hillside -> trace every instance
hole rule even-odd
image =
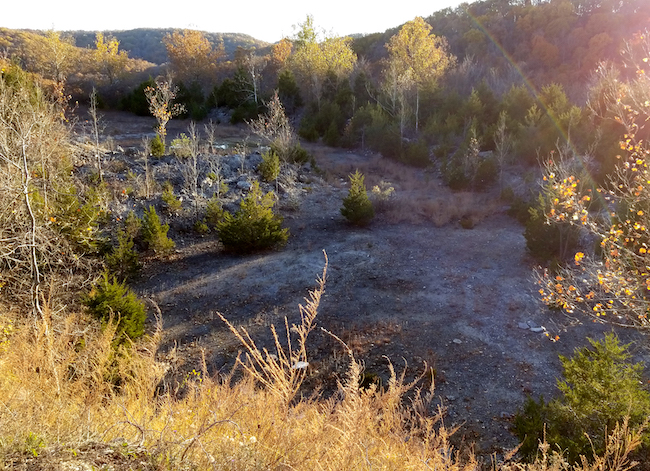
[[[162,39],[168,34],[172,33],[174,29],[143,29],[128,30],[111,30],[102,32],[107,36],[115,37],[120,43],[120,48],[128,52],[129,56],[157,64],[162,64],[168,61],[167,53]],[[231,58],[239,47],[247,49],[253,47],[257,49],[262,49],[270,45],[245,34],[233,33],[221,33],[201,32],[215,49],[223,42],[226,54]],[[74,36],[77,47],[93,47],[96,33],[91,31],[69,31],[64,33]]]
[[[645,370],[650,319],[650,34],[650,4],[645,0],[485,0],[448,9],[369,36],[329,37],[309,15],[292,36],[270,46],[245,35],[185,31],[163,40],[169,28],[94,33],[0,29],[0,216],[0,469],[253,470],[629,471],[637,462],[650,466],[650,376]]]

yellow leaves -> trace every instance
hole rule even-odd
[[[645,213],[641,210],[640,209],[637,213],[638,216],[643,216],[644,214]]]
[[[639,250],[640,255],[641,254],[645,254],[647,253],[647,249],[643,247],[642,246]]]
[[[579,265],[579,263],[584,257],[584,253],[580,252],[577,252],[574,257],[576,265]]]

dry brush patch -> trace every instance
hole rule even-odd
[[[403,396],[414,384],[404,384],[404,376],[393,372],[387,390],[359,389],[361,366],[352,355],[348,375],[339,382],[339,393],[326,401],[298,392],[306,371],[294,366],[306,356],[304,342],[313,322],[324,287],[324,277],[303,307],[303,322],[293,330],[299,334],[293,351],[278,340],[276,357],[260,352],[253,343],[246,343],[247,351],[256,366],[242,358],[238,375],[210,379],[204,366],[191,372],[180,385],[160,389],[166,366],[154,359],[161,328],[117,357],[112,345],[114,326],[101,329],[82,314],[50,313],[37,323],[21,321],[8,310],[4,310],[0,383],[0,431],[0,451],[5,465],[40,461],[43,466],[57,457],[71,461],[70,450],[79,450],[78,459],[93,460],[100,454],[87,453],[89,448],[100,449],[110,444],[134,458],[128,465],[154,469],[349,469],[424,469],[428,468],[472,469],[477,463],[460,461],[447,441],[448,434],[436,414],[428,414],[427,403],[432,391],[416,392],[409,408],[403,404]],[[109,380],[116,370],[125,379],[117,386]]]
[[[314,154],[318,163],[324,167],[327,181],[335,187],[344,187],[348,175],[358,170],[365,176],[365,183],[370,194],[375,186],[384,194],[373,194],[373,202],[378,215],[386,221],[392,224],[408,223],[413,224],[432,222],[437,226],[441,226],[464,219],[471,221],[471,227],[502,209],[502,201],[492,193],[455,192],[441,184],[440,180],[431,173],[379,156],[372,156],[362,159],[350,157],[349,162],[336,158],[332,158],[332,151],[315,146],[310,149]],[[384,193],[390,188],[394,189],[389,195]]]
[[[325,271],[315,289],[309,294],[298,325],[286,328],[286,339],[276,334],[276,352],[260,351],[244,331],[237,331],[249,357],[240,357],[240,368],[228,376],[210,377],[203,362],[180,382],[169,386],[163,379],[167,366],[155,358],[161,331],[160,323],[150,335],[116,356],[113,344],[115,326],[102,329],[83,314],[45,311],[47,315],[35,323],[20,317],[16,309],[3,308],[0,325],[0,459],[5,467],[30,466],[34,469],[52,469],[64,462],[117,469],[229,469],[233,470],[256,469],[342,470],[357,469],[419,470],[423,469],[474,470],[480,467],[470,454],[462,455],[449,444],[450,431],[442,424],[440,411],[431,413],[429,403],[434,390],[405,382],[405,373],[396,373],[391,364],[387,387],[359,387],[363,368],[347,345],[349,366],[345,377],[338,380],[338,391],[326,401],[300,386],[308,371],[296,367],[299,362],[309,362],[305,343],[314,323],[325,286]],[[638,437],[622,427],[613,433],[607,453],[575,468],[582,470],[628,470],[630,451],[640,443]],[[532,466],[510,461],[494,466],[506,470],[572,470],[560,456],[543,452]],[[117,385],[112,379],[116,373],[124,379]]]

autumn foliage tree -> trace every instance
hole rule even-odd
[[[215,50],[205,36],[199,31],[186,29],[181,31],[176,31],[166,35],[163,39],[171,65],[172,69],[179,80],[187,82],[196,81],[210,77],[216,69],[218,61],[224,54],[223,44]]]
[[[620,144],[619,164],[608,185],[593,195],[581,179],[562,171],[561,167],[549,166],[545,178],[550,181],[555,195],[552,206],[547,216],[552,221],[566,222],[586,228],[600,243],[597,252],[593,255],[581,252],[576,253],[572,264],[556,273],[541,273],[539,279],[541,284],[540,293],[547,304],[562,308],[569,312],[580,311],[600,321],[607,321],[645,328],[650,327],[649,311],[650,307],[650,190],[650,146],[641,136],[647,132],[645,126],[650,116],[650,81],[648,63],[650,56],[650,41],[646,37],[640,60],[636,62],[636,78],[626,82],[614,79],[602,68],[601,76],[605,83],[601,84],[601,95],[611,116],[625,131]]]
[[[113,37],[106,37],[100,32],[96,33],[95,49],[94,54],[96,63],[100,71],[108,80],[111,85],[123,72],[127,66],[129,60],[126,51],[119,51],[119,41]]]
[[[420,93],[426,87],[432,87],[447,69],[454,63],[455,59],[448,51],[446,40],[431,33],[431,26],[420,17],[416,17],[415,19],[406,23],[397,34],[391,37],[386,47],[389,53],[389,66],[394,74],[393,79],[403,87],[415,89],[415,129],[417,133],[419,125],[419,113]]]
[[[32,47],[32,51],[34,62],[34,69],[38,71],[46,77],[58,82],[64,81],[71,69],[78,54],[73,37],[65,35],[58,31],[50,30],[33,42]]]
[[[351,46],[352,40],[348,37],[327,37],[320,42],[313,21],[313,17],[308,16],[305,22],[300,25],[300,29],[297,33],[294,40],[294,52],[290,59],[291,66],[295,74],[308,89],[309,93],[320,109],[323,89],[327,76],[331,74],[338,79],[349,76],[358,60]]]

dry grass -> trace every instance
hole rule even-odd
[[[411,167],[389,159],[376,156],[356,163],[331,163],[325,151],[315,148],[316,160],[325,167],[327,181],[335,186],[342,187],[347,180],[348,175],[358,169],[365,177],[366,186],[369,192],[374,186],[393,187],[395,191],[390,197],[380,200],[374,198],[373,203],[379,216],[392,224],[406,223],[415,224],[431,222],[438,226],[456,222],[463,218],[471,221],[473,226],[498,211],[503,204],[498,197],[490,193],[455,192],[446,187],[432,173]]]
[[[286,328],[286,340],[276,333],[276,352],[260,351],[245,331],[233,329],[246,348],[247,357],[242,357],[235,375],[211,379],[202,363],[174,388],[160,389],[167,367],[154,358],[161,332],[160,322],[153,333],[116,359],[111,344],[113,328],[102,330],[85,315],[46,311],[48,315],[38,322],[20,320],[14,311],[4,307],[0,323],[0,461],[6,469],[62,469],[66,469],[215,470],[476,470],[481,466],[468,453],[463,460],[448,442],[449,432],[442,424],[440,413],[430,413],[428,401],[432,398],[432,388],[419,389],[417,384],[405,384],[404,375],[391,370],[391,377],[386,389],[360,389],[359,380],[363,368],[346,345],[350,363],[346,377],[340,380],[337,394],[325,401],[299,388],[307,370],[295,367],[297,362],[308,361],[304,344],[313,327],[326,276],[326,270],[301,308],[302,324]],[[622,428],[614,434],[607,455],[579,468],[584,471],[627,470],[629,451],[638,445],[638,438]],[[534,466],[512,462],[494,466],[509,471],[570,469],[560,457],[544,453]],[[118,389],[105,379],[117,371],[124,380]]]

